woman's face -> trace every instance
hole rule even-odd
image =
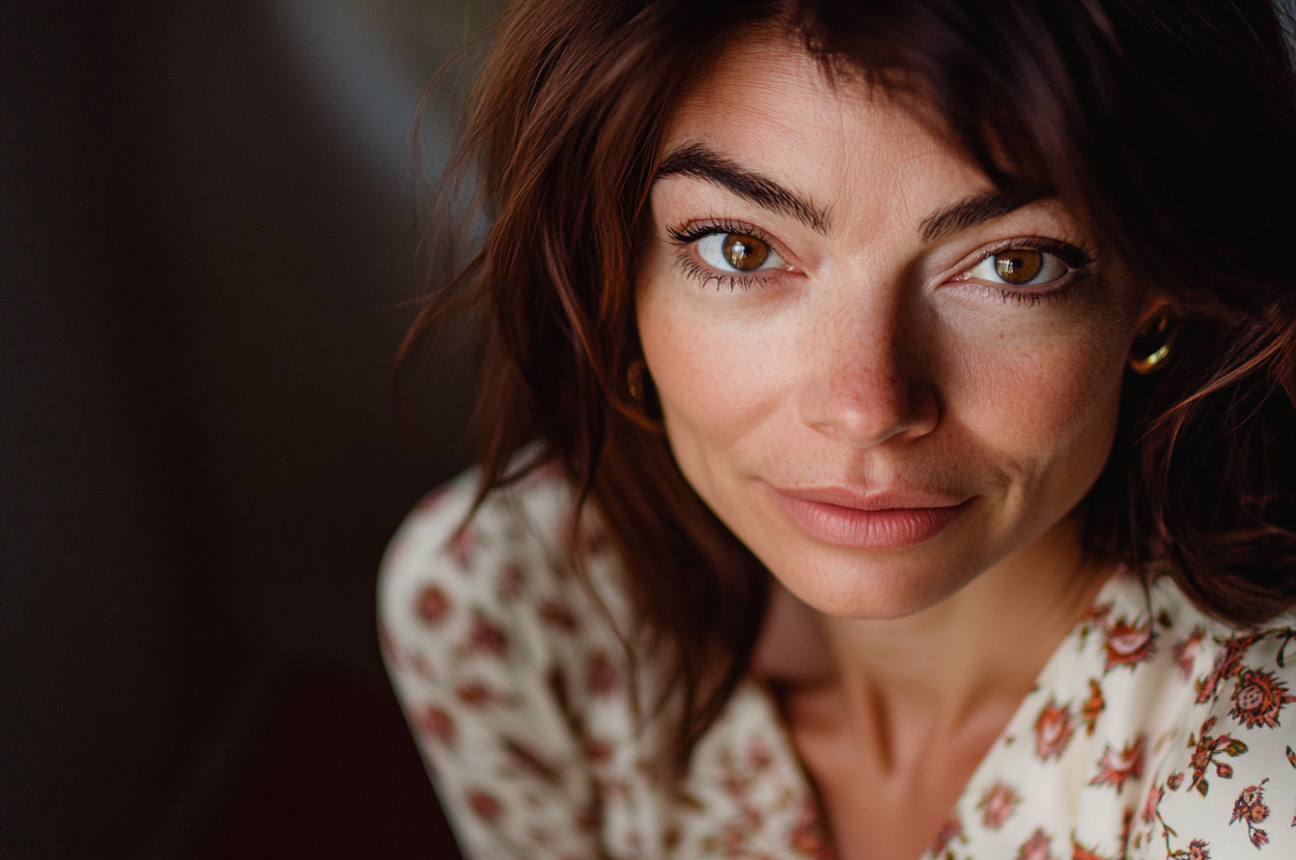
[[[812,59],[786,41],[771,39],[735,47],[677,111],[665,137],[663,167],[651,191],[651,230],[637,280],[637,313],[646,362],[659,395],[670,444],[681,471],[711,508],[796,596],[823,612],[844,617],[899,618],[940,602],[983,572],[1046,537],[1082,499],[1103,467],[1113,442],[1123,369],[1144,296],[1102,277],[1085,231],[1057,201],[1018,202],[1000,197],[982,173],[923,128],[902,108],[851,83],[827,84]]]

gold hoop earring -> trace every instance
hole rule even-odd
[[[1170,310],[1165,310],[1158,317],[1155,325],[1149,333],[1136,338],[1135,349],[1140,347],[1140,341],[1160,344],[1147,353],[1140,349],[1141,355],[1131,355],[1127,365],[1139,375],[1148,375],[1164,367],[1170,354],[1177,330],[1177,318]]]
[[[642,401],[644,393],[643,388],[643,377],[646,370],[646,363],[641,359],[636,359],[629,364],[626,381],[629,394],[635,401]]]

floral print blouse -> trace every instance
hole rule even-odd
[[[754,679],[742,685],[698,747],[684,781],[666,787],[652,775],[659,729],[637,722],[616,636],[608,624],[629,618],[615,555],[590,532],[586,565],[607,607],[595,607],[570,571],[571,495],[562,479],[550,471],[490,497],[465,530],[458,529],[470,506],[477,476],[470,472],[420,503],[399,532],[385,558],[379,592],[382,644],[392,679],[464,852],[475,860],[591,860],[595,858],[832,858],[814,794],[767,689]],[[1055,860],[1296,858],[1296,618],[1288,614],[1256,629],[1236,629],[1199,613],[1166,577],[1144,589],[1136,577],[1118,574],[1105,585],[1087,616],[1064,639],[968,784],[924,860]],[[643,684],[651,683],[651,655],[644,655]]]

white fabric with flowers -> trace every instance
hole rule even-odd
[[[626,858],[827,858],[833,856],[814,796],[769,693],[758,681],[745,682],[698,746],[685,780],[668,787],[654,774],[658,735],[638,727],[618,640],[608,623],[629,617],[616,557],[586,525],[586,565],[607,607],[592,604],[570,569],[571,495],[561,477],[547,471],[490,497],[465,530],[458,530],[472,502],[476,476],[471,472],[419,504],[391,544],[380,585],[380,625],[390,674],[466,856],[479,860]],[[1238,630],[1204,616],[1164,577],[1145,590],[1137,577],[1117,574],[1104,586],[1088,615],[1065,638],[970,781],[925,858],[1048,860],[1099,858],[1296,858],[1296,619],[1289,614],[1256,629]],[[652,655],[643,655],[645,685],[651,683]]]

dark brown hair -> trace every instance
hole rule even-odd
[[[1136,562],[1162,559],[1181,588],[1204,610],[1236,624],[1259,623],[1296,603],[1296,470],[1291,446],[1296,388],[1296,282],[1290,250],[1296,237],[1296,86],[1281,19],[1269,0],[811,0],[780,2],[669,0],[519,0],[506,9],[470,110],[457,176],[476,173],[489,227],[472,256],[426,306],[407,338],[402,357],[449,316],[469,308],[484,315],[487,343],[479,413],[481,498],[542,463],[559,463],[583,502],[590,501],[623,559],[640,616],[666,651],[676,711],[675,762],[681,767],[744,673],[764,615],[769,575],[685,483],[654,420],[650,385],[644,406],[627,391],[627,371],[640,355],[633,302],[635,254],[664,125],[674,105],[736,39],[757,25],[783,28],[821,59],[827,75],[854,75],[910,99],[934,128],[965,152],[1009,195],[1058,195],[1088,226],[1109,270],[1153,286],[1171,297],[1182,315],[1172,358],[1164,372],[1126,379],[1117,439],[1106,469],[1089,495],[1089,547]]]

